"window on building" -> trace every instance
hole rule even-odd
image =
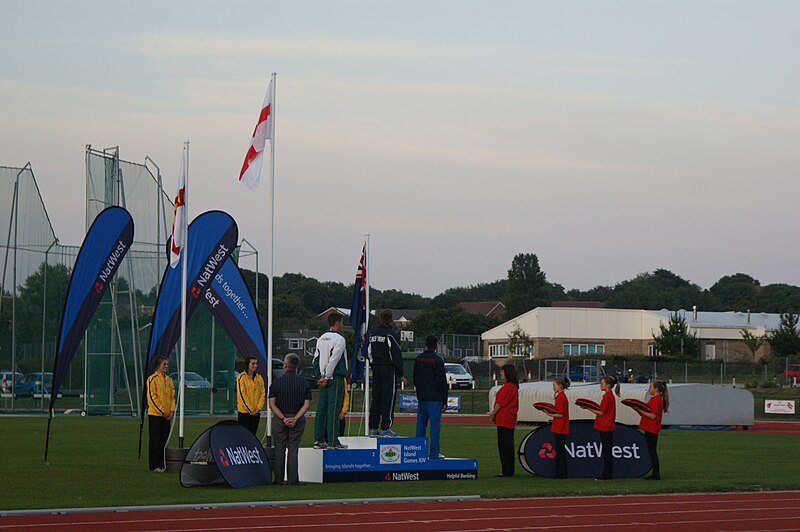
[[[516,345],[514,351],[514,357],[530,357],[532,350],[530,345],[526,346],[520,345]]]
[[[288,342],[288,348],[291,350],[296,350],[301,349],[301,341],[298,339],[290,339]]]
[[[603,355],[605,352],[604,344],[570,344],[566,343],[562,345],[562,353],[566,356],[589,355]]]
[[[499,358],[508,356],[508,344],[495,344],[495,345],[489,345],[490,357],[495,357]]]
[[[649,357],[655,357],[660,356],[660,352],[655,348],[655,344],[649,344],[648,347],[648,351],[647,353]]]

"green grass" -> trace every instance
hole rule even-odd
[[[477,495],[490,498],[537,496],[782,489],[799,489],[800,483],[795,459],[800,436],[735,432],[664,431],[659,442],[663,480],[657,483],[634,479],[600,483],[587,479],[556,481],[530,475],[517,465],[517,476],[511,479],[493,478],[500,470],[496,447],[496,432],[492,425],[443,425],[442,452],[449,456],[477,458],[479,462],[479,479],[475,481],[434,481],[415,483],[355,483],[330,485],[270,486],[235,490],[227,487],[181,488],[176,473],[155,474],[147,471],[146,426],[143,458],[137,459],[138,420],[106,417],[58,417],[53,420],[49,464],[43,461],[46,417],[5,417],[1,420],[4,463],[2,467],[3,487],[0,497],[0,509],[47,508],[308,499],[462,495]],[[189,419],[186,423],[187,447],[201,431],[213,424],[212,420]],[[394,427],[403,435],[412,435],[414,423],[398,422]],[[310,446],[312,433],[310,424],[305,432],[303,446]],[[518,428],[516,439],[518,443],[529,428]]]

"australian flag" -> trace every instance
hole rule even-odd
[[[358,383],[364,381],[365,359],[368,343],[366,339],[367,311],[366,304],[367,296],[366,269],[367,265],[366,244],[362,252],[355,279],[349,322],[355,333],[355,337],[351,363],[351,383]]]

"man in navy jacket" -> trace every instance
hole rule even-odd
[[[427,336],[426,341],[426,350],[415,358],[413,376],[418,402],[418,412],[416,430],[416,437],[426,437],[427,422],[430,420],[429,459],[440,459],[445,457],[440,453],[440,435],[441,417],[446,408],[448,391],[443,360],[436,352],[438,341],[435,336]]]

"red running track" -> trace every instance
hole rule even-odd
[[[180,531],[286,530],[345,531],[377,524],[382,532],[521,530],[641,530],[650,525],[667,530],[696,531],[757,531],[800,530],[800,518],[796,515],[800,502],[800,491],[786,492],[710,493],[696,494],[508,499],[486,499],[449,502],[413,502],[319,505],[229,509],[155,510],[144,512],[110,512],[77,514],[17,516],[0,518],[0,529],[32,531],[81,531],[112,530],[116,532],[161,530]]]

